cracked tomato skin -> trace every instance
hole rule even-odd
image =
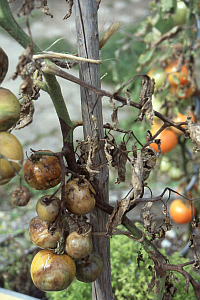
[[[31,277],[35,286],[39,289],[43,291],[60,291],[66,289],[72,282],[74,278],[76,270],[75,264],[72,258],[66,254],[60,255],[54,253],[53,251],[45,249],[38,252],[33,259],[31,266]]]
[[[24,165],[23,172],[23,174],[24,178],[28,185],[34,189],[39,190],[44,190],[55,187],[55,186],[59,184],[61,180],[61,167],[58,158],[54,156],[48,156],[43,155],[39,158],[36,158],[33,153],[26,161]],[[37,152],[49,152],[54,153],[48,150],[40,150]]]
[[[6,132],[0,132],[0,154],[4,155],[5,157],[9,159],[18,160],[19,162],[20,163],[12,162],[9,163],[6,159],[0,158],[0,185],[3,185],[10,181],[16,174],[21,168],[23,161],[23,149],[19,141],[13,134]]]

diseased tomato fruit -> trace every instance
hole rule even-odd
[[[8,57],[7,55],[1,47],[0,48],[0,84],[2,83],[7,73],[8,69]]]
[[[49,229],[50,223],[42,220],[37,216],[32,219],[29,224],[29,234],[31,239],[34,244],[41,248],[48,248],[55,249],[62,235],[62,223],[58,221],[56,229],[51,232]]]
[[[79,178],[75,178],[67,183],[65,186],[65,203],[66,207],[69,211],[70,212],[77,215],[83,215],[89,213],[95,206],[95,192],[93,188],[89,182],[85,179],[80,181],[80,179]]]
[[[9,160],[14,160],[10,162],[3,158],[0,158],[0,185],[6,184],[8,182],[12,179],[21,168],[23,161],[23,149],[20,143],[16,137],[12,134],[7,132],[0,132],[0,153],[4,156]],[[15,160],[18,162],[13,162]]]
[[[53,156],[42,155],[36,157],[33,153],[26,161],[24,165],[23,172],[24,178],[28,185],[34,189],[39,190],[45,190],[54,187],[60,183],[61,179],[61,169],[59,161],[57,157]],[[45,152],[54,153],[48,150],[40,150],[37,152]]]
[[[182,224],[191,222],[192,220],[191,208],[190,205],[187,205],[182,202],[181,199],[177,199],[173,201],[172,201],[171,205],[170,203],[169,212],[171,217],[173,221],[179,224]],[[193,215],[195,215],[196,211],[194,205],[193,208]]]
[[[0,131],[6,131],[12,127],[19,119],[20,115],[20,104],[17,98],[16,97],[10,90],[3,88],[0,87]]]
[[[161,140],[161,154],[166,153],[170,151],[175,148],[175,147],[178,143],[178,139],[176,133],[169,129],[165,129],[155,138]],[[151,131],[152,135],[154,135],[158,130],[161,126],[156,123],[153,125]],[[155,143],[151,143],[150,145],[154,150],[158,152],[158,145]]]
[[[20,186],[22,187],[17,187],[11,194],[11,199],[13,204],[19,206],[26,206],[30,200],[31,196],[30,192],[26,186]]]
[[[71,233],[67,236],[65,248],[66,253],[73,258],[83,258],[90,254],[90,253],[92,250],[93,249],[92,238],[90,234],[85,235],[80,234],[76,231]]]
[[[165,68],[165,71],[168,75],[168,77],[170,85],[176,86],[180,84],[183,85],[187,85],[185,84],[189,83],[189,78],[188,69],[186,64],[182,65],[181,69],[178,73],[177,69],[178,63],[178,59],[173,61]]]
[[[42,197],[37,201],[36,207],[36,211],[40,219],[44,220],[45,221],[52,222],[55,220],[59,213],[61,205],[61,203],[60,199],[54,196],[55,197],[51,198],[50,199],[51,195],[47,195]]]
[[[76,259],[74,260],[76,265],[76,275],[77,280],[88,283],[94,282],[101,274],[103,270],[103,262],[101,256],[97,253],[93,251],[85,258],[81,259]]]
[[[180,99],[186,99],[190,97],[195,93],[196,89],[196,84],[194,83],[192,83],[188,86],[190,87],[184,86],[170,86],[170,90],[171,94],[175,95]]]
[[[74,278],[76,270],[76,267],[73,259],[66,254],[60,255],[54,253],[53,251],[45,249],[38,252],[33,259],[31,266],[31,277],[35,286],[39,289],[43,291],[58,291],[66,289],[72,282]]]
[[[152,69],[151,69],[148,74],[148,75],[152,80],[154,77],[155,83],[155,89],[156,89],[160,88],[163,84],[165,80],[166,76],[166,74],[164,68],[160,67],[156,67]]]
[[[189,11],[187,7],[187,6],[184,1],[177,1],[175,12],[172,16],[173,19],[176,25],[182,25],[186,23],[187,15]]]
[[[188,116],[189,116],[193,117],[191,119],[194,123],[195,121],[195,117],[193,113],[192,112],[187,116],[188,115],[184,115],[179,112],[177,113],[177,117],[172,120],[175,122],[185,122]],[[175,133],[179,135],[183,135],[183,132],[180,130],[172,126],[171,128]],[[186,125],[182,125],[181,127],[186,128]]]

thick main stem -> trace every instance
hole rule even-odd
[[[97,9],[96,0],[76,0],[74,4],[75,6],[76,20],[78,49],[78,55],[85,58],[95,59],[99,59],[99,43],[97,19]],[[81,87],[81,99],[84,137],[90,136],[93,139],[97,133],[99,140],[103,137],[103,129],[102,108],[101,99],[98,99],[98,95],[94,92],[84,87]],[[112,293],[111,280],[110,255],[110,241],[108,237],[102,236],[103,237],[94,238],[93,243],[94,250],[100,254],[103,260],[104,267],[102,275],[93,283],[93,289],[92,298],[96,300],[108,300],[113,299]],[[80,79],[86,83],[88,83],[100,88],[100,72],[99,65],[95,65],[90,63],[82,62],[79,65]],[[97,192],[103,201],[108,202],[108,169],[106,164],[105,166],[101,168],[99,174],[95,178],[93,182]],[[93,231],[105,231],[108,218],[107,214],[95,207],[91,214],[90,220],[93,226]],[[103,165],[106,161],[105,154],[102,147],[95,156],[94,164]],[[97,129],[93,117],[93,115],[97,120]]]

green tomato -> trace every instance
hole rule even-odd
[[[176,25],[182,25],[186,23],[187,15],[189,11],[187,7],[187,6],[184,1],[178,1],[176,7],[175,12],[172,16],[173,20],[174,20]]]
[[[160,67],[156,67],[152,69],[151,69],[148,74],[148,75],[150,78],[155,80],[155,89],[156,89],[160,88],[163,84],[165,80],[166,76],[166,74],[164,68]]]
[[[170,179],[174,180],[178,180],[181,179],[182,176],[182,172],[179,168],[175,167],[171,167],[168,172],[168,176],[169,174]]]
[[[161,172],[168,172],[171,167],[171,164],[168,157],[164,156],[161,161],[160,164],[160,168]]]

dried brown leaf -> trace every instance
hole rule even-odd
[[[191,140],[194,145],[195,150],[198,151],[200,150],[200,125],[193,122],[192,121],[190,118],[190,117],[187,118],[186,133],[186,137],[188,137],[188,134],[191,139]]]
[[[116,109],[114,106],[113,111],[111,117],[112,122],[114,126],[114,129],[117,129],[118,127],[118,106]]]
[[[147,228],[151,226],[152,217],[152,213],[151,215],[150,210],[153,204],[153,202],[148,202],[144,204],[141,210],[141,218],[144,223],[144,227]]]
[[[137,159],[134,159],[134,162],[132,166],[132,175],[131,184],[134,190],[134,198],[136,198],[142,193],[143,189],[143,166],[142,153],[140,150],[137,155]]]
[[[126,90],[125,91],[125,96],[127,103],[128,106],[130,106],[130,104],[131,98],[130,93],[128,89]]]

